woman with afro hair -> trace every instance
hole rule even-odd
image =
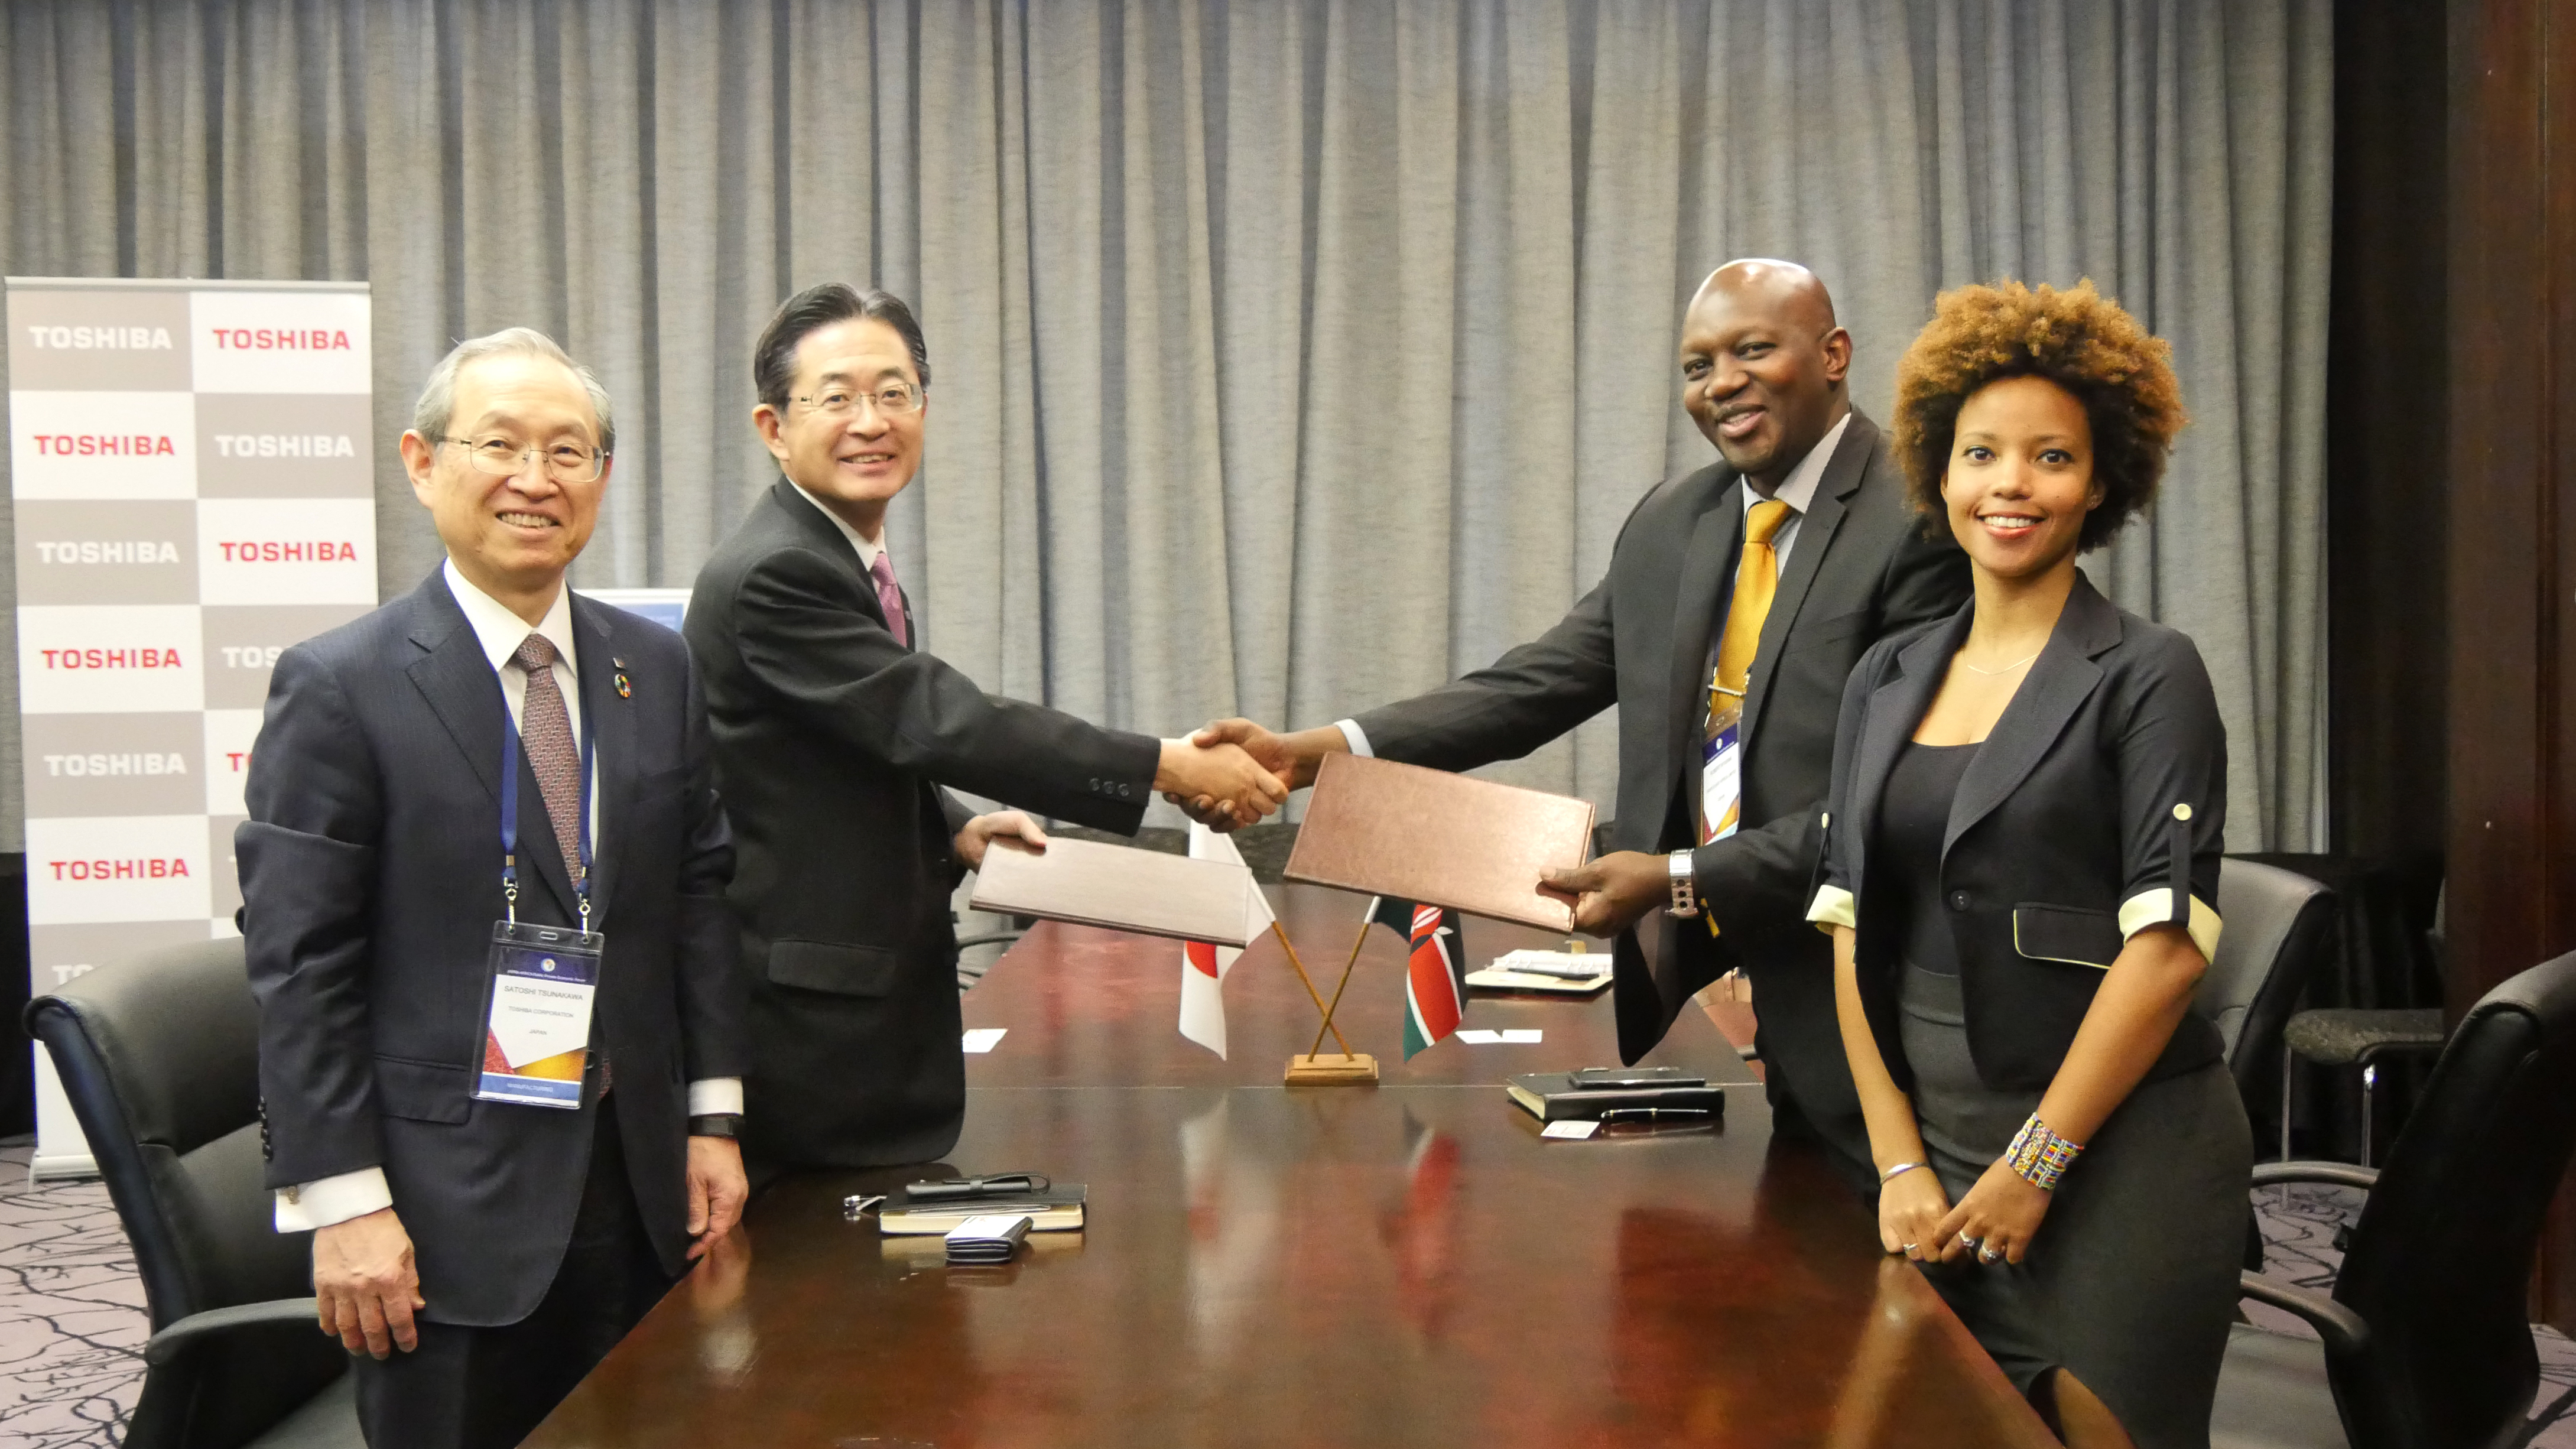
[[[1974,595],[1953,617],[1880,642],[1855,667],[1840,707],[1822,883],[1809,916],[1835,936],[1838,1015],[1881,1180],[1878,1215],[1885,1250],[1912,1258],[2068,1444],[2203,1447],[2237,1293],[2251,1165],[2251,1135],[2214,1026],[2190,1006],[2221,929],[2215,902],[2225,811],[2225,737],[2205,668],[2191,639],[2110,604],[2075,564],[2151,504],[2183,412],[2166,345],[2086,282],[2067,291],[2008,282],[1947,292],[1900,365],[1895,447],[1927,527],[1946,527],[1971,558]]]

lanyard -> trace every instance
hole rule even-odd
[[[500,831],[504,860],[502,877],[509,921],[515,925],[516,870],[519,764],[522,754],[520,731],[505,702]],[[580,870],[574,881],[583,932],[588,933],[591,908],[588,878],[593,858],[590,830],[590,803],[595,737],[585,710],[584,726],[578,731],[579,775],[577,847]]]

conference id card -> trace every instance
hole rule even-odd
[[[1738,828],[1741,804],[1742,719],[1740,707],[1729,705],[1713,716],[1703,745],[1701,845],[1733,835]]]
[[[476,1099],[575,1110],[581,1105],[604,936],[571,928],[505,921],[494,924],[488,959],[489,982],[486,1037]]]

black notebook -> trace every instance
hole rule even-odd
[[[1512,1101],[1544,1122],[1594,1120],[1609,1122],[1667,1120],[1716,1122],[1724,1115],[1724,1091],[1700,1077],[1672,1067],[1589,1069],[1580,1072],[1527,1074],[1508,1077],[1506,1087]]]

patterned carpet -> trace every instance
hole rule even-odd
[[[30,1185],[27,1176],[30,1140],[0,1141],[0,1449],[114,1449],[139,1391],[146,1323],[142,1290],[106,1192],[97,1181]],[[2327,1289],[2341,1255],[2332,1246],[2336,1231],[2358,1209],[2359,1193],[2334,1187],[2298,1187],[2284,1206],[2274,1190],[2256,1194],[2270,1275],[2304,1286]],[[2531,1424],[2518,1443],[2536,1449],[2576,1449],[2576,1343],[2548,1328],[2536,1328],[2542,1378]],[[2303,1332],[2296,1320],[2258,1304],[2247,1305],[2258,1323]]]
[[[0,1144],[0,1444],[25,1449],[63,1449],[116,1446],[139,1391],[147,1326],[142,1286],[105,1188],[95,1180],[31,1185],[26,1171],[33,1141],[21,1138]]]

